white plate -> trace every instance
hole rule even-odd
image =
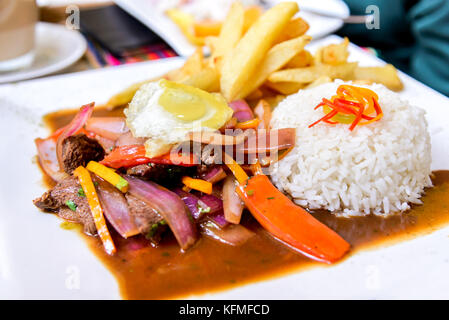
[[[156,33],[163,39],[181,56],[190,56],[194,51],[196,47],[189,43],[176,24],[174,23],[164,14],[155,9],[155,4],[158,0],[114,0],[117,4]],[[310,29],[307,33],[315,39],[318,39],[339,29],[343,24],[341,19],[328,18],[307,12],[300,12],[299,15],[306,19],[310,25]],[[344,18],[349,15],[349,10],[346,4],[340,0],[303,0],[298,2],[301,9],[302,2],[306,7],[328,10]],[[277,0],[272,0],[268,2],[281,2]]]
[[[77,234],[60,228],[60,219],[51,214],[42,213],[34,207],[31,201],[46,191],[41,182],[42,176],[32,159],[36,153],[33,141],[35,137],[45,136],[49,133],[41,124],[42,115],[62,108],[75,107],[94,100],[100,103],[107,101],[110,96],[129,84],[163,73],[182,64],[182,58],[171,58],[162,60],[34,80],[12,85],[0,85],[0,168],[0,230],[0,298],[112,299],[120,298],[116,281],[110,273],[90,251]],[[449,298],[449,250],[449,228],[444,228],[431,234],[385,248],[357,253],[336,266],[317,268],[212,294],[201,295],[196,298],[229,299],[260,299],[357,298],[361,299],[416,298]],[[433,90],[402,74],[406,89],[400,94],[426,109],[432,140],[432,169],[449,169],[449,122],[449,100]],[[365,65],[376,65],[382,62],[352,45],[350,58],[358,60]],[[328,37],[313,45],[341,41],[338,37]]]
[[[22,70],[4,73],[0,73],[0,83],[14,82],[43,76],[54,73],[70,66],[82,57],[86,49],[86,42],[83,36],[79,33],[68,29],[61,25],[39,22],[36,27],[36,37],[35,58],[33,64],[28,68]]]

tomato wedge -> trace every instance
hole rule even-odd
[[[261,174],[252,177],[248,179],[246,184],[240,184],[236,190],[249,210],[259,223],[268,231],[277,238],[292,246],[303,254],[314,260],[329,263],[335,262],[342,258],[348,251],[350,247],[349,243],[347,242],[336,233],[316,219],[305,210],[295,204],[287,197],[278,190],[270,181],[267,176]]]
[[[132,167],[141,164],[153,163],[158,164],[163,164],[183,166],[188,167],[198,165],[198,158],[193,154],[188,155],[172,153],[168,153],[162,156],[151,158],[145,156],[146,153],[144,145],[127,145],[115,148],[112,152],[103,159],[100,163],[108,167],[116,169],[123,167]]]

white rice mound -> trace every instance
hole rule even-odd
[[[296,128],[296,145],[288,155],[270,168],[271,179],[279,189],[289,194],[297,204],[312,209],[326,209],[339,216],[363,216],[371,213],[380,216],[387,216],[409,209],[411,203],[420,204],[424,188],[432,185],[430,177],[431,169],[431,146],[424,109],[413,106],[403,100],[395,93],[380,85],[364,86],[379,94],[379,103],[384,113],[382,120],[363,126],[358,126],[351,132],[347,124],[331,125],[321,122],[311,128],[307,127],[324,115],[322,108],[313,110],[323,97],[332,98],[342,81],[335,81],[286,97],[273,112],[271,123],[272,128]]]

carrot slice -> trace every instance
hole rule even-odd
[[[89,172],[83,167],[81,166],[74,170],[74,175],[78,177],[81,186],[87,199],[98,233],[105,249],[107,253],[111,255],[115,253],[116,249],[114,243],[107,227],[103,212],[95,187],[93,183]]]
[[[305,255],[312,259],[323,262],[330,263],[336,262],[346,254],[350,247],[348,243],[336,233],[316,219],[305,210],[295,204],[275,187],[265,175],[257,175],[252,177],[248,180],[246,185],[241,184],[236,190],[249,210],[259,223],[268,231],[277,238],[287,243]]]
[[[244,129],[257,128],[258,126],[261,121],[260,119],[255,118],[247,121],[237,123],[235,127],[237,129]]]
[[[182,179],[182,183],[187,187],[191,189],[194,189],[203,192],[207,194],[211,194],[212,192],[212,183],[208,181],[200,179],[196,179],[186,176],[185,175]]]

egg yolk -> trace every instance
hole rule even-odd
[[[162,79],[159,83],[164,90],[160,97],[158,102],[161,107],[181,121],[187,123],[196,121],[200,121],[202,127],[206,127],[214,129],[219,129],[231,118],[233,111],[227,104],[224,98],[219,95],[211,94],[198,88]]]

